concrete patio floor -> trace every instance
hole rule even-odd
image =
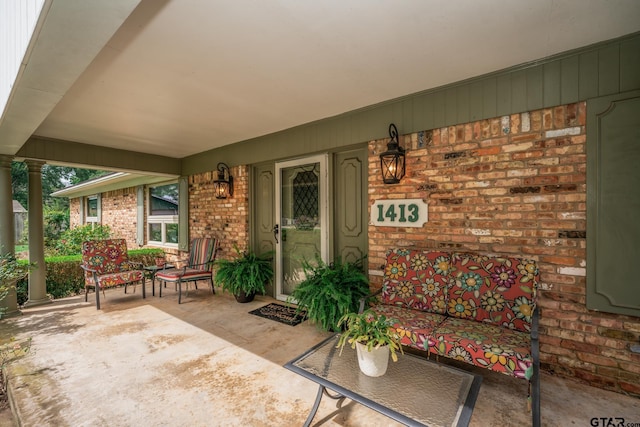
[[[252,303],[240,304],[218,288],[213,296],[209,289],[190,290],[180,306],[172,289],[165,292],[162,298],[151,296],[150,284],[144,301],[139,293],[125,295],[121,289],[108,290],[100,311],[95,310],[94,294],[86,304],[83,297],[71,297],[43,306],[25,309],[22,316],[0,321],[0,339],[4,342],[12,336],[33,339],[31,353],[9,365],[6,372],[18,425],[27,426],[299,426],[303,424],[315,398],[317,385],[281,366],[328,336],[307,322],[294,327],[248,314],[252,310],[275,300],[260,296]],[[624,418],[626,423],[640,423],[640,399],[609,392],[544,374],[542,378],[542,419],[545,426],[591,426],[591,418]],[[471,426],[530,426],[530,414],[526,412],[527,382],[464,365],[484,377],[471,422]],[[395,426],[399,424],[375,412],[348,400],[339,405],[332,399],[323,399],[313,426]]]

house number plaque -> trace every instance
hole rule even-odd
[[[415,227],[422,227],[424,223],[428,221],[428,204],[421,199],[394,199],[392,200],[376,200],[371,207],[371,224],[378,226]]]

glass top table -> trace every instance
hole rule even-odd
[[[387,373],[380,377],[368,377],[359,370],[355,349],[346,344],[341,356],[337,345],[339,334],[335,334],[288,363],[284,367],[319,384],[319,388],[315,403],[304,425],[309,426],[318,408],[323,395],[336,399],[345,397],[364,405],[408,426],[468,426],[482,380],[481,376],[406,353],[400,354],[397,362],[389,361]],[[336,395],[329,393],[327,389],[332,390]]]

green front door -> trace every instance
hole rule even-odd
[[[286,300],[298,283],[304,279],[302,264],[305,260],[312,262],[317,258],[327,261],[329,244],[328,240],[329,220],[327,195],[328,191],[327,168],[327,155],[318,155],[289,161],[276,163],[275,174],[276,179],[275,218],[274,232],[276,252],[276,299]]]

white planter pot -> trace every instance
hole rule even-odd
[[[388,346],[372,349],[372,351],[368,351],[366,346],[360,343],[356,343],[357,356],[360,369],[366,376],[377,377],[384,375],[387,369],[390,353]]]

